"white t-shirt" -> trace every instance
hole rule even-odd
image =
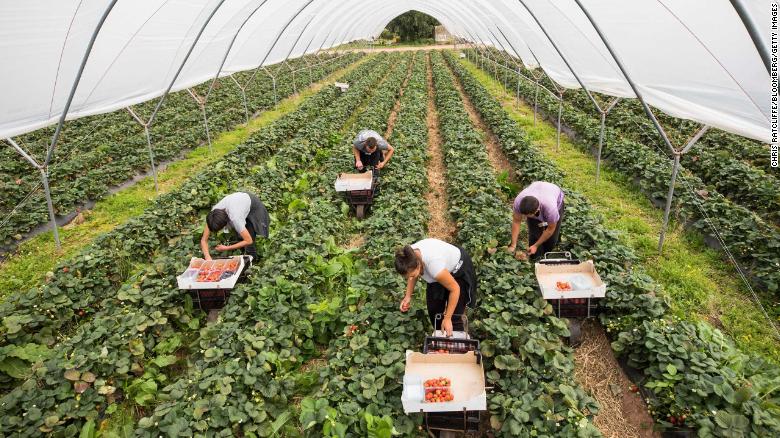
[[[226,196],[215,205],[211,210],[221,209],[225,209],[229,218],[229,226],[238,233],[241,233],[246,227],[246,220],[249,214],[251,206],[251,198],[247,193],[241,192],[236,192]]]
[[[420,251],[421,256],[424,266],[422,278],[428,283],[434,283],[438,281],[434,278],[443,270],[451,273],[460,267],[460,250],[455,246],[441,240],[432,238],[428,238],[419,241],[411,245],[412,248]]]

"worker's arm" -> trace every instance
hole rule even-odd
[[[539,238],[534,244],[529,247],[528,254],[535,254],[539,247],[551,237],[554,233],[557,227],[557,223],[549,223],[546,229],[542,233]]]
[[[380,169],[387,165],[387,164],[394,153],[394,147],[388,143],[388,147],[387,151],[385,151],[384,155],[384,159],[383,161],[379,163],[377,167]]]
[[[239,233],[242,239],[242,241],[232,245],[218,245],[215,249],[219,251],[229,251],[245,247],[252,244],[253,240],[247,229],[246,228]]]
[[[513,253],[515,252],[518,238],[520,233],[521,227],[525,217],[517,212],[513,211],[513,216],[511,230],[511,240],[510,244],[507,249],[509,251]]]
[[[352,149],[355,160],[355,166],[358,170],[362,170],[363,166],[363,165],[360,159],[360,151],[353,145]]]
[[[407,280],[407,284],[404,297],[400,305],[400,311],[405,312],[409,310],[412,297],[414,289],[416,285],[418,278],[417,276],[410,276]]]
[[[210,255],[209,250],[208,240],[210,233],[208,226],[204,226],[204,230],[201,239],[200,244],[205,260],[212,260]]]
[[[445,269],[444,269],[434,278],[449,291],[447,306],[443,315],[441,329],[446,332],[446,336],[452,336],[453,328],[452,320],[460,295],[460,287],[452,275]]]

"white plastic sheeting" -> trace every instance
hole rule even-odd
[[[174,92],[212,79],[222,67],[221,75],[269,64],[351,41],[377,35],[392,18],[413,8],[438,18],[457,37],[509,51],[530,67],[540,66],[563,87],[576,88],[579,84],[524,6],[531,9],[589,90],[622,97],[634,97],[633,92],[586,16],[573,0],[119,0],[99,33],[69,112],[68,119],[114,110],[162,95],[208,17],[214,13],[174,85]],[[742,21],[728,0],[581,0],[614,48],[649,104],[669,114],[769,142],[770,77]],[[22,134],[55,123],[62,111],[91,34],[109,2],[105,0],[3,0],[0,9],[0,138]],[[744,0],[757,21],[769,16],[769,0]]]

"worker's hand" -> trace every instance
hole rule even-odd
[[[212,260],[211,256],[208,254],[207,254],[204,256],[204,260],[210,261],[211,260]]]
[[[400,308],[401,312],[406,312],[410,309],[411,297],[407,297],[405,296],[401,302],[400,304]]]
[[[363,163],[359,160],[358,159],[355,163],[355,167],[359,170],[362,170],[364,166],[363,167]]]
[[[514,253],[516,250],[516,246],[514,245],[510,245],[506,248],[509,253]]]
[[[530,246],[527,252],[530,255],[534,255],[537,251],[537,246],[535,245],[531,245],[533,246]]]
[[[445,333],[446,337],[451,337],[453,334],[453,326],[452,319],[450,318],[446,318],[442,320],[441,328]]]
[[[385,165],[387,163],[383,162],[381,162],[377,164],[376,168],[378,169],[382,169]]]
[[[220,245],[222,244],[218,245],[214,248],[218,251],[228,251],[230,250],[228,246],[226,245]]]

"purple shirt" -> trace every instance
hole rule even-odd
[[[559,211],[563,204],[564,194],[561,188],[554,184],[546,182],[537,181],[532,183],[520,192],[514,201],[513,208],[514,212],[519,213],[520,204],[523,198],[527,196],[532,196],[538,199],[540,212],[538,216],[528,216],[539,221],[550,223],[557,223],[560,219]]]

